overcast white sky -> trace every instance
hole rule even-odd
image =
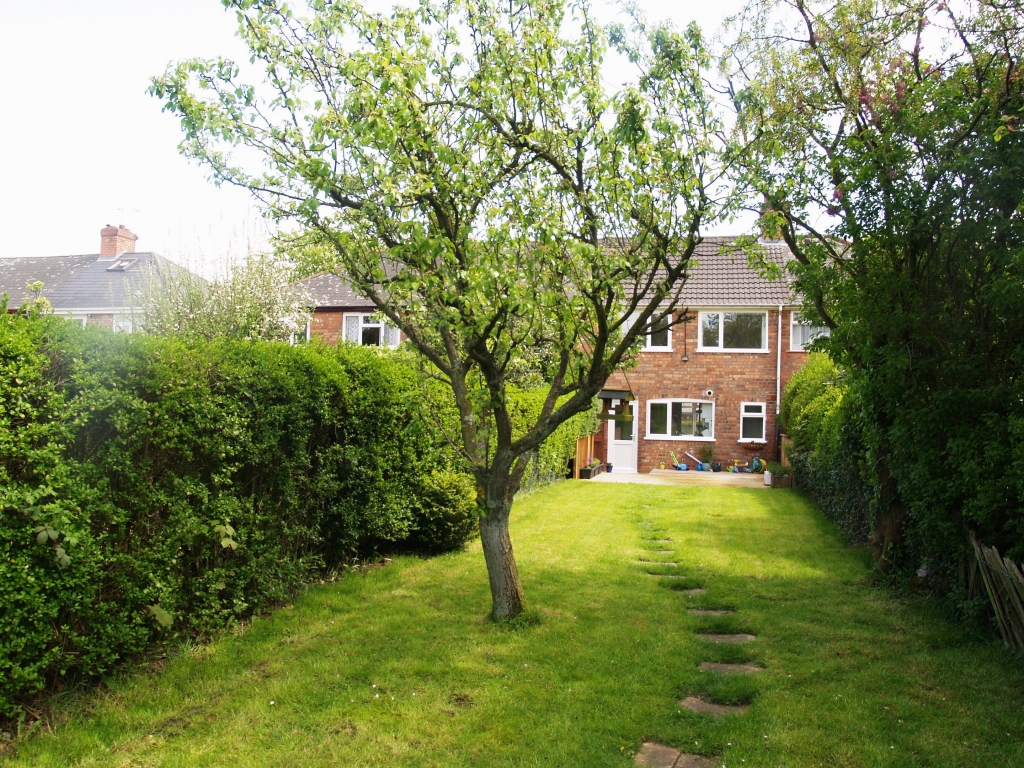
[[[266,239],[266,227],[244,191],[211,185],[203,169],[181,157],[176,150],[181,137],[176,118],[161,111],[161,102],[145,93],[150,80],[172,60],[221,55],[242,60],[247,58],[234,36],[235,18],[216,0],[27,0],[3,3],[4,20],[0,27],[0,102],[3,106],[0,134],[4,176],[0,194],[0,256],[28,256],[99,252],[99,229],[106,224],[125,224],[139,236],[138,250],[158,252],[206,272],[230,255],[244,254],[250,242],[258,248]],[[639,0],[650,20],[670,19],[680,27],[695,19],[710,37],[725,16],[740,10],[741,0]]]

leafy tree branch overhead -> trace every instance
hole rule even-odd
[[[589,2],[525,1],[507,3],[428,0],[385,16],[368,12],[356,2],[310,1],[303,17],[276,0],[233,0],[224,3],[238,15],[240,33],[260,70],[261,83],[245,84],[235,63],[223,61],[182,61],[154,80],[151,91],[182,119],[185,153],[210,167],[215,179],[249,188],[276,218],[294,221],[329,254],[325,267],[345,276],[389,317],[452,388],[460,413],[463,457],[476,478],[483,542],[497,618],[521,612],[524,602],[508,533],[508,511],[532,455],[559,424],[591,405],[608,376],[631,357],[649,324],[672,316],[701,229],[734,210],[721,124],[702,77],[711,63],[699,31],[647,26],[638,15],[613,28],[611,39],[637,67],[637,83],[615,95],[606,92],[600,76],[610,37],[596,24]],[[549,394],[535,421],[515,436],[505,393],[509,369],[536,348],[548,355]]]
[[[1019,426],[1022,422],[1021,354],[1024,344],[1024,146],[1019,123],[1024,103],[1024,16],[1020,2],[917,0],[756,0],[735,21],[732,43],[724,58],[738,115],[737,138],[745,145],[744,178],[764,202],[762,225],[779,231],[794,252],[796,284],[808,301],[807,310],[832,328],[830,339],[819,344],[852,373],[849,403],[858,403],[874,493],[874,541],[884,566],[900,561],[914,570],[924,561],[954,584],[969,558],[968,529],[1012,552],[1022,546]]]

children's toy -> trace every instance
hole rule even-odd
[[[696,471],[710,471],[711,469],[710,464],[702,462],[689,452],[685,452],[685,455],[692,459],[696,464]]]

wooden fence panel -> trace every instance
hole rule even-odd
[[[1008,558],[1002,558],[994,547],[987,547],[976,539],[972,532],[971,542],[975,552],[979,570],[994,611],[1001,635],[1006,646],[1014,651],[1024,651],[1024,578],[1019,567]]]

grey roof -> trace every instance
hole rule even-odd
[[[128,284],[137,284],[142,278],[144,269],[150,265],[172,265],[159,254],[149,252],[125,253],[116,258],[105,257],[101,259],[97,254],[61,256],[0,258],[0,293],[8,294],[8,308],[17,307],[30,293],[26,285],[40,280],[43,284],[42,295],[50,301],[56,311],[67,311],[109,309],[114,310],[128,307]],[[120,264],[123,269],[110,269]]]
[[[692,270],[683,288],[680,304],[687,307],[752,305],[763,306],[791,305],[796,302],[790,276],[784,269],[782,279],[768,280],[749,266],[746,254],[729,247],[737,239],[730,237],[708,237],[698,245],[694,255],[697,265]],[[763,241],[759,244],[766,252],[766,258],[784,268],[794,257],[785,242]]]
[[[372,307],[372,302],[356,293],[348,282],[335,274],[322,273],[294,282],[293,286],[310,302],[311,306],[319,308],[367,308]]]
[[[780,280],[769,280],[750,267],[747,255],[733,246],[737,237],[707,237],[697,247],[694,254],[695,263],[683,288],[679,305],[685,307],[776,306],[780,304],[791,305],[797,301],[791,285],[791,278],[785,270]],[[334,274],[320,273],[292,284],[304,294],[311,306],[319,308],[370,308],[372,303],[355,292],[347,281]],[[759,244],[766,252],[767,259],[784,267],[794,258],[786,243],[778,241],[763,241]],[[612,245],[614,241],[604,241],[606,245]]]

